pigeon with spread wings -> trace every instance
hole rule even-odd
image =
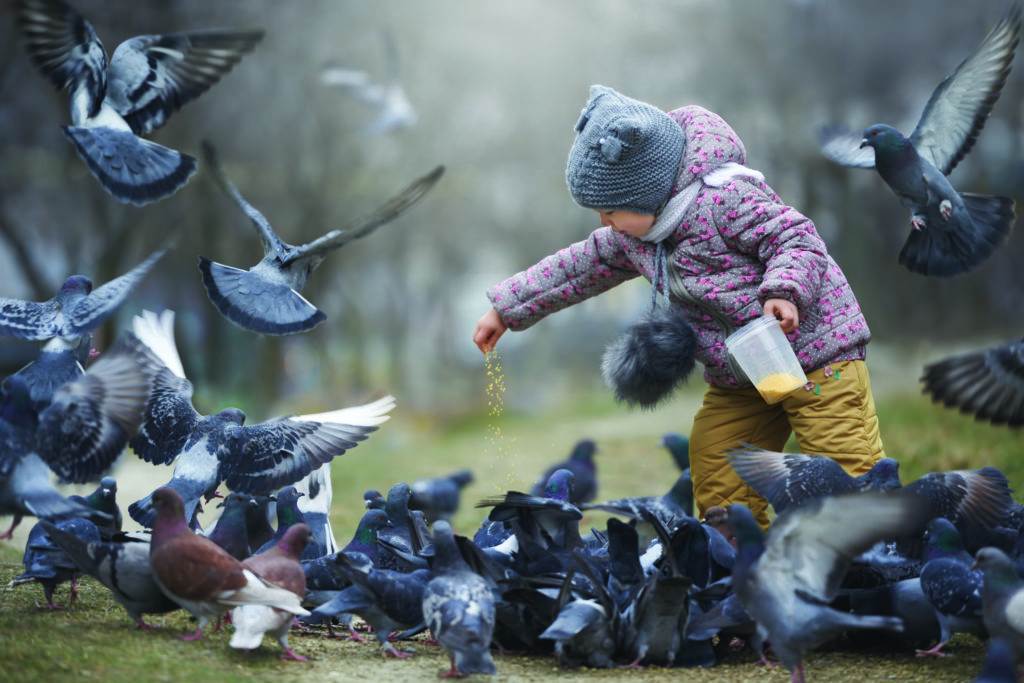
[[[343,229],[334,230],[306,244],[292,246],[281,239],[264,216],[244,198],[222,169],[215,148],[206,141],[203,148],[206,161],[218,183],[248,217],[255,227],[263,245],[264,255],[261,261],[246,271],[200,257],[199,266],[207,293],[211,301],[224,317],[244,329],[270,335],[285,335],[308,331],[324,320],[326,315],[300,294],[310,276],[330,252],[371,233],[378,227],[395,219],[427,193],[443,174],[444,166],[437,167],[369,214]]]

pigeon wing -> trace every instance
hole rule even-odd
[[[846,473],[838,463],[829,458],[792,453],[774,452],[751,447],[732,450],[729,454],[729,462],[742,479],[769,502],[778,513],[819,497],[852,492],[857,488],[855,480]]]
[[[189,380],[178,377],[165,367],[153,378],[152,389],[146,405],[143,421],[137,433],[128,444],[141,459],[154,464],[170,464],[185,447],[201,418],[192,403],[193,387]]]
[[[928,474],[906,486],[905,490],[927,499],[931,505],[933,516],[944,516],[958,526],[966,520],[991,528],[997,526],[1009,510],[1013,502],[1006,477],[997,469],[989,467],[972,471],[955,471]]]
[[[355,447],[388,418],[388,413],[394,406],[394,398],[389,396],[370,404],[326,413],[285,418],[232,429],[218,453],[225,481],[230,489],[255,495],[264,494],[296,482],[335,457]]]
[[[265,254],[275,253],[282,254],[286,246],[273,229],[266,217],[242,196],[240,192],[224,171],[216,149],[211,142],[203,140],[202,145],[203,157],[212,172],[214,178],[223,191],[230,197],[250,220],[257,231],[263,245]]]
[[[79,336],[90,332],[112,315],[164,254],[165,250],[161,249],[155,252],[130,271],[104,284],[93,291],[68,311],[64,312],[65,320],[62,333],[67,336]]]
[[[35,302],[4,298],[0,298],[0,334],[8,335],[27,340],[48,340],[61,334],[61,322],[62,318],[59,306],[54,299],[43,302]]]
[[[1021,11],[1019,6],[1014,6],[1007,16],[994,27],[974,53],[962,62],[953,73],[940,83],[930,98],[910,139],[919,153],[947,176],[972,148],[999,96],[1009,74],[1021,27]]]
[[[859,168],[875,168],[875,157],[874,150],[869,146],[861,147],[862,135],[855,133],[843,126],[830,126],[823,129],[819,135],[821,151],[825,157],[838,164],[843,166]]]
[[[921,380],[924,384],[924,392],[930,394],[934,400],[947,406],[959,408],[961,412],[974,415],[977,419],[1017,427],[1024,425],[1024,339],[997,347],[947,358],[927,366]]]
[[[419,200],[434,186],[443,174],[445,170],[443,166],[438,166],[417,180],[372,212],[343,229],[333,230],[317,239],[292,250],[281,264],[286,266],[300,259],[323,255],[351,241],[368,235],[378,227],[395,219]]]
[[[162,126],[170,115],[206,91],[232,69],[263,37],[263,31],[240,32],[217,30],[138,36],[125,41],[116,48],[110,62],[108,101],[138,135],[144,135]]]
[[[98,113],[106,92],[107,76],[107,60],[105,51],[91,24],[63,0],[20,0],[18,7],[18,23],[30,57],[43,74],[59,89],[70,88],[78,83],[85,82],[89,93],[89,115],[94,116]]]

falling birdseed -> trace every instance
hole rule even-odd
[[[506,389],[505,377],[500,356],[496,351],[484,354],[488,421],[486,439],[489,445],[489,451],[493,457],[489,459],[489,466],[491,470],[499,460],[510,459],[513,455],[514,439],[507,437],[502,429],[500,422],[504,412],[504,397]]]

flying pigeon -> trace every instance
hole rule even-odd
[[[104,517],[103,513],[84,503],[63,498],[50,483],[51,470],[66,481],[83,482],[95,478],[112,464],[136,429],[149,392],[152,369],[138,350],[136,340],[127,335],[90,367],[84,375],[60,387],[47,407],[38,413],[32,402],[29,388],[21,377],[14,375],[4,380],[0,411],[0,513],[14,515],[14,524],[1,538],[8,538],[25,513],[44,519],[65,516]]]
[[[292,246],[281,239],[264,216],[244,198],[222,169],[215,148],[208,142],[203,145],[206,161],[218,183],[252,222],[260,238],[264,252],[264,258],[249,270],[242,270],[200,257],[199,267],[208,296],[219,312],[231,322],[247,330],[270,335],[285,335],[308,331],[324,320],[327,316],[299,294],[310,276],[330,252],[371,233],[378,227],[396,218],[426,194],[443,174],[444,166],[438,166],[368,215],[341,229],[334,230],[306,244]]]
[[[385,134],[412,127],[418,122],[418,116],[400,80],[398,53],[393,37],[389,32],[384,32],[384,39],[387,61],[386,82],[375,82],[367,72],[333,65],[325,66],[320,73],[320,81],[325,86],[342,89],[350,93],[359,100],[376,111],[376,118],[366,131],[372,134]]]
[[[18,21],[29,55],[38,68],[58,89],[70,91],[72,125],[62,128],[77,152],[106,191],[119,201],[139,206],[170,196],[186,184],[196,169],[196,159],[140,137],[162,127],[171,114],[206,91],[237,64],[263,38],[263,31],[240,32],[217,30],[135,36],[118,45],[109,62],[103,46],[90,23],[63,0],[19,0]]]
[[[416,480],[411,486],[411,497],[409,503],[410,509],[423,511],[428,523],[441,519],[448,519],[458,511],[460,500],[461,490],[474,481],[473,473],[467,469],[462,469],[444,477]]]
[[[88,542],[44,520],[40,523],[53,543],[61,548],[81,571],[95,578],[109,590],[114,598],[127,612],[139,629],[146,630],[153,628],[144,621],[144,614],[162,614],[179,609],[177,604],[164,595],[154,578],[150,563],[150,543],[127,537],[122,541],[96,541]]]
[[[972,568],[979,569],[984,573],[982,595],[984,624],[991,639],[1004,639],[1013,652],[1013,659],[1018,662],[1024,654],[1024,582],[1017,573],[1014,563],[1006,554],[996,548],[986,547],[978,551]]]
[[[33,527],[29,534],[23,558],[24,572],[14,578],[10,583],[11,587],[29,583],[38,583],[42,586],[47,609],[60,609],[53,602],[54,591],[61,583],[72,582],[68,605],[72,605],[77,597],[77,577],[79,570],[74,561],[60,547],[51,541],[44,526],[45,522],[40,522]],[[71,518],[56,522],[59,529],[85,543],[100,540],[99,532],[95,524],[86,519]]]
[[[681,472],[689,469],[689,439],[684,435],[676,433],[666,433],[662,438],[662,444],[669,452],[674,462]]]
[[[1024,426],[1024,340],[1016,340],[997,347],[950,357],[926,366],[921,380],[924,384],[924,392],[931,395],[934,401],[942,403],[948,407],[958,408],[962,413],[974,415],[976,419],[1013,427]]]
[[[584,510],[598,510],[627,517],[642,522],[645,518],[643,510],[655,514],[661,522],[670,528],[674,528],[680,519],[691,516],[693,503],[692,482],[688,468],[677,479],[670,490],[661,496],[636,497],[619,499],[598,503],[587,503],[580,506]]]
[[[240,561],[248,557],[253,553],[249,542],[247,520],[250,508],[256,507],[258,503],[250,496],[231,491],[219,506],[224,510],[207,537],[233,557]]]
[[[982,614],[982,588],[983,578],[981,572],[971,570],[972,558],[965,550],[958,530],[946,518],[938,517],[929,522],[926,532],[925,563],[920,576],[921,588],[935,612],[941,631],[938,643],[930,649],[917,651],[919,656],[943,656],[942,649],[957,632],[967,632],[985,638]]]
[[[1021,27],[1021,10],[1016,4],[985,38],[981,45],[934,90],[913,133],[907,138],[895,128],[882,124],[871,125],[859,136],[836,126],[822,132],[822,151],[827,158],[846,167],[874,168],[905,205],[911,209],[912,230],[899,256],[899,263],[918,274],[946,277],[966,272],[984,260],[1003,242],[1015,222],[1014,202],[1007,198],[957,192],[947,177],[973,146],[997,100],[1009,74]]]
[[[244,560],[240,565],[274,586],[290,591],[301,601],[306,591],[305,573],[298,561],[310,536],[310,528],[301,522],[290,527],[272,549]],[[235,629],[229,644],[234,649],[252,650],[260,647],[264,634],[271,633],[283,648],[282,659],[296,661],[306,661],[306,657],[296,654],[288,645],[288,633],[293,621],[292,613],[261,604],[244,604],[232,609],[232,624]]]
[[[803,682],[803,659],[806,652],[850,629],[879,629],[900,632],[903,622],[893,617],[855,615],[830,608],[851,559],[884,538],[909,534],[925,522],[926,506],[914,496],[895,492],[890,494],[875,493],[821,498],[777,517],[766,537],[746,506],[735,504],[728,507],[729,519],[740,546],[732,577],[734,589],[743,607],[758,624],[754,650],[761,655],[764,640],[769,641],[774,652],[791,673],[794,681]]]
[[[423,619],[435,640],[448,652],[451,661],[450,676],[458,676],[476,673],[495,674],[496,669],[489,650],[495,623],[495,598],[492,589],[484,579],[470,570],[457,545],[450,524],[442,520],[434,523],[432,528],[435,553],[433,565],[434,576],[426,586],[422,604]]]
[[[311,529],[311,539],[304,554],[318,553],[321,555],[332,554],[338,550],[338,545],[333,533],[329,518],[332,502],[331,465],[328,461],[295,484],[296,491],[303,495],[299,498],[298,506],[305,522]]]
[[[244,413],[234,407],[207,416],[201,415],[192,404],[192,385],[185,377],[173,336],[173,312],[167,310],[159,316],[146,311],[133,320],[135,333],[151,354],[164,366],[155,377],[153,393],[146,408],[144,421],[138,434],[131,442],[132,449],[143,459],[154,464],[176,463],[169,485],[184,499],[189,517],[204,497],[210,498],[222,480],[233,490],[254,495],[265,495],[276,489],[296,482],[335,457],[356,446],[388,418],[395,401],[389,396],[369,404],[325,413],[281,418],[246,426]],[[131,504],[129,514],[141,524],[150,526],[155,516],[148,497]]]
[[[531,491],[531,495],[542,496],[548,481],[557,470],[564,469],[569,470],[575,476],[574,484],[569,501],[576,506],[594,499],[597,493],[597,484],[596,465],[593,459],[597,449],[595,442],[589,439],[584,439],[576,443],[569,457],[563,461],[551,466],[534,485]]]
[[[157,513],[150,546],[150,560],[155,580],[165,594],[199,620],[196,631],[182,639],[196,640],[202,637],[202,631],[211,618],[218,618],[233,607],[250,604],[269,606],[301,617],[309,614],[301,605],[299,596],[260,577],[237,561],[210,540],[195,534],[187,527],[183,500],[175,490],[164,487],[153,493],[153,502]]]

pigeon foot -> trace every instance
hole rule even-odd
[[[285,648],[280,657],[280,659],[284,661],[307,662],[308,658],[304,656],[300,655],[296,653],[290,648]]]
[[[351,630],[348,635],[348,641],[354,642],[362,644],[367,642],[365,638],[359,634],[356,630]]]
[[[4,532],[0,536],[0,540],[12,540],[14,531],[21,522],[21,515],[16,515],[13,520],[11,526]]]
[[[806,683],[804,668],[802,661],[801,663],[797,665],[791,673],[791,683]]]
[[[945,641],[937,643],[934,647],[927,650],[916,650],[915,653],[918,658],[930,657],[943,658],[951,655],[942,651],[942,648],[946,645]]]
[[[939,207],[940,213],[944,220],[948,221],[950,219],[952,212],[952,205],[951,200],[945,199],[940,202]]]
[[[147,624],[141,617],[136,620],[135,624],[137,629],[142,631],[146,631],[148,632],[157,630],[156,626],[149,624]]]
[[[414,656],[412,652],[401,650],[397,648],[389,642],[384,645],[383,649],[383,653],[386,657],[390,656],[400,660],[412,658]]]
[[[923,231],[927,226],[926,219],[922,216],[916,214],[911,217],[911,226],[914,231]]]
[[[181,636],[181,640],[188,642],[196,641],[202,639],[203,635],[201,628],[197,628],[194,632]]]

